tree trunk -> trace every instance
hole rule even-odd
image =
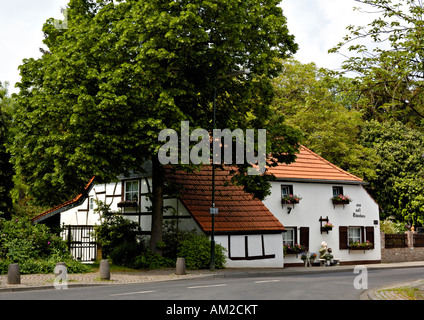
[[[163,201],[164,179],[164,173],[162,165],[161,165],[157,156],[153,156],[152,159],[152,215],[151,234],[150,247],[151,251],[157,254],[162,255],[162,250],[158,247],[158,243],[162,242],[163,213]]]

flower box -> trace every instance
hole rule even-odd
[[[285,244],[283,245],[284,251],[284,255],[289,254],[298,254],[302,252],[305,252],[306,250],[302,245],[296,244],[292,246],[288,245],[289,244]]]
[[[373,243],[372,243],[368,241],[360,243],[358,240],[357,242],[353,242],[349,244],[348,248],[350,249],[348,250],[366,250],[373,249]]]
[[[138,206],[138,202],[136,201],[122,201],[117,204],[117,206],[120,208],[134,208]]]
[[[285,205],[283,204],[298,204],[299,202],[302,198],[299,197],[295,195],[288,195],[284,197],[283,197],[281,201],[283,206]]]
[[[343,195],[339,195],[337,196],[333,196],[335,197],[331,198],[333,205],[343,204],[341,205],[349,204],[352,200],[347,196]]]

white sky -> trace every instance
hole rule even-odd
[[[327,51],[341,41],[347,33],[346,28],[349,24],[363,25],[370,20],[369,15],[356,11],[352,8],[359,5],[353,0],[283,0],[282,5],[284,13],[288,20],[288,25],[290,33],[295,35],[296,41],[299,45],[299,51],[294,57],[304,63],[314,62],[320,67],[324,67],[332,69],[338,69],[344,59],[341,55],[333,54],[328,54]],[[44,47],[43,38],[42,27],[47,18],[64,19],[61,9],[66,6],[69,0],[0,0],[0,82],[10,82],[9,93],[18,92],[14,86],[20,79],[18,67],[24,58],[39,58],[41,54],[39,48]]]

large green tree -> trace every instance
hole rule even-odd
[[[54,204],[67,199],[96,174],[98,181],[114,179],[117,174],[141,170],[143,159],[151,159],[153,163],[153,189],[152,250],[161,238],[162,217],[163,171],[157,157],[159,147],[158,134],[161,129],[170,128],[180,131],[181,120],[188,120],[192,128],[212,129],[212,101],[216,91],[217,128],[269,128],[268,146],[281,161],[293,161],[297,143],[297,135],[281,121],[269,120],[272,113],[269,107],[273,94],[270,79],[281,71],[281,64],[274,58],[285,58],[298,49],[288,31],[284,15],[276,0],[224,0],[166,0],[118,1],[71,0],[67,12],[67,26],[56,28],[51,18],[43,27],[47,49],[41,59],[26,59],[20,69],[22,77],[15,113],[14,123],[19,128],[12,147],[14,162],[19,174],[31,188],[32,193],[42,204]],[[250,70],[248,75],[230,77],[226,75],[239,70]],[[273,140],[272,136],[277,134],[285,138]]]
[[[369,122],[364,126],[360,136],[361,143],[365,146],[372,148],[376,151],[380,159],[376,164],[376,177],[370,181],[369,190],[383,210],[381,217],[393,217],[400,221],[404,221],[413,224],[424,224],[424,137],[421,132],[410,128],[400,122],[392,121],[381,123],[374,120]]]
[[[400,121],[411,127],[424,128],[424,102],[423,98],[424,82],[424,44],[423,40],[424,32],[424,7],[422,1],[414,0],[355,0],[360,4],[364,6],[358,10],[364,9],[367,13],[378,13],[370,23],[364,26],[348,26],[349,34],[336,46],[329,52],[344,52],[342,53],[353,55],[345,61],[343,67],[345,71],[359,73],[355,83],[358,100],[358,105],[367,119],[378,119],[379,121],[394,120]],[[348,53],[342,51],[347,46]],[[370,40],[372,45],[368,45]]]
[[[351,94],[351,79],[342,76],[323,68],[319,68],[313,63],[303,64],[293,59],[286,59],[284,63],[284,71],[272,81],[276,92],[273,104],[276,114],[282,114],[286,119],[287,124],[301,131],[303,135],[302,143],[319,154],[327,160],[354,174],[368,180],[376,177],[374,168],[376,155],[372,148],[365,147],[360,144],[358,137],[364,122],[361,113],[353,107],[355,100]]]

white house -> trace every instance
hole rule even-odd
[[[363,181],[333,165],[306,148],[302,147],[295,163],[272,168],[268,171],[277,177],[277,181],[271,181],[271,195],[263,201],[255,199],[240,187],[229,183],[231,178],[229,169],[216,169],[215,204],[219,211],[215,216],[214,227],[215,241],[227,249],[227,267],[283,267],[302,263],[299,256],[288,252],[284,258],[283,251],[283,242],[287,245],[301,244],[311,252],[317,252],[323,240],[332,248],[334,257],[341,259],[342,264],[380,262],[379,207],[363,188]],[[147,165],[145,174],[134,174],[129,177],[120,176],[116,182],[105,184],[96,184],[94,178],[89,181],[84,193],[71,200],[35,217],[32,222],[69,226],[69,232],[65,236],[72,234],[72,243],[75,243],[74,256],[83,260],[89,260],[95,256],[95,243],[90,239],[88,227],[101,223],[95,210],[95,198],[111,205],[111,210],[122,211],[127,218],[139,223],[144,234],[150,235],[151,216],[149,195],[151,191],[151,170]],[[212,166],[204,166],[200,171],[191,173],[167,171],[166,176],[169,181],[181,187],[179,195],[175,198],[164,198],[164,220],[174,220],[180,229],[190,230],[194,229],[208,235],[212,234],[212,218],[210,211],[212,200]],[[331,200],[333,194],[349,195],[352,201],[346,205],[334,204]],[[365,250],[357,250],[349,249],[349,242],[364,242],[369,240],[373,245]],[[295,194],[302,198],[297,204],[282,204],[282,197],[290,194]],[[335,226],[330,231],[321,229],[328,220]]]
[[[272,188],[271,195],[263,201],[266,206],[285,227],[284,243],[292,247],[296,244],[300,244],[311,252],[318,253],[322,242],[326,242],[332,250],[333,257],[341,259],[341,264],[353,264],[376,263],[381,261],[379,218],[379,206],[363,187],[365,183],[359,178],[341,169],[327,161],[310,150],[302,146],[295,162],[289,165],[280,165],[269,170],[278,180],[271,182]],[[302,262],[297,255],[288,253],[284,260],[285,266],[294,265]],[[299,203],[293,204],[282,203],[282,198],[291,194],[300,197]],[[333,202],[332,197],[340,195],[348,196],[352,201],[343,204]],[[357,243],[364,243],[368,241],[372,244],[364,249],[359,250],[354,246],[350,246],[350,242]],[[323,228],[328,222],[333,225],[331,230]]]
[[[215,205],[220,211],[214,218],[214,229],[215,241],[226,249],[227,255],[226,267],[283,267],[283,251],[282,234],[284,227],[265,206],[260,200],[255,199],[240,187],[229,184],[231,178],[229,169],[223,170],[217,168],[215,176]],[[134,174],[129,177],[120,177],[117,182],[105,184],[95,184],[94,177],[87,185],[84,194],[79,195],[75,198],[35,217],[32,222],[67,226],[65,238],[72,234],[70,241],[76,246],[73,251],[74,257],[84,260],[94,259],[96,252],[95,245],[89,234],[92,226],[100,223],[99,215],[94,211],[96,204],[94,199],[100,200],[110,205],[111,210],[116,211],[121,210],[128,219],[138,222],[144,234],[149,235],[151,228],[151,203],[149,196],[151,189],[151,176],[147,167],[147,174]],[[210,213],[210,209],[212,202],[212,171],[211,166],[204,166],[202,170],[192,173],[179,172],[166,174],[168,181],[178,184],[181,188],[179,198],[164,198],[164,221],[173,219],[180,230],[196,230],[208,235],[212,235],[212,217]]]

